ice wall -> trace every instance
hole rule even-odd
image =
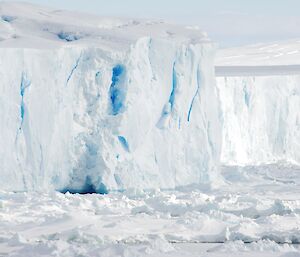
[[[178,43],[167,40],[145,37],[138,40],[126,51],[120,50],[112,51],[88,47],[63,47],[51,49],[0,48],[0,114],[1,118],[0,133],[0,189],[9,190],[69,190],[75,192],[95,192],[104,193],[110,190],[121,190],[129,188],[172,188],[189,184],[216,184],[221,146],[221,125],[217,95],[214,77],[213,62],[214,49],[210,43]]]
[[[288,162],[300,165],[300,75],[283,76],[269,76],[221,77],[217,79],[217,83],[219,92],[224,123],[223,128],[222,162],[226,164],[249,165],[258,165],[262,163]]]

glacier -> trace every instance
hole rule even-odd
[[[106,193],[110,191],[134,188],[148,189],[155,188],[173,188],[190,184],[217,185],[222,138],[219,102],[214,75],[214,46],[201,31],[158,22],[131,20],[122,20],[83,16],[79,23],[78,15],[65,11],[58,11],[27,4],[1,3],[1,15],[0,28],[5,36],[0,42],[0,114],[1,118],[0,133],[0,189],[13,191],[52,190],[86,193]]]
[[[77,193],[106,193],[110,191],[123,191],[131,188],[148,189],[172,189],[193,184],[206,188],[212,188],[223,183],[220,173],[220,165],[255,166],[276,163],[300,165],[300,119],[299,64],[291,61],[290,55],[298,55],[298,43],[277,44],[219,50],[215,61],[215,44],[208,39],[205,33],[194,27],[186,27],[155,21],[101,17],[51,9],[29,4],[1,2],[0,7],[0,114],[2,118],[0,126],[0,189],[11,191],[54,190]],[[217,67],[217,79],[215,75],[215,63]]]
[[[300,114],[299,110],[300,106],[300,75],[287,75],[285,76],[259,76],[221,77],[217,78],[217,83],[220,94],[221,103],[224,122],[223,131],[222,163],[237,165],[257,165],[282,162],[289,164],[300,165]]]
[[[300,77],[299,52],[300,41],[282,42],[228,49],[219,49],[196,27],[179,26],[157,21],[101,17],[53,9],[22,3],[0,2],[0,251],[0,255],[15,256],[188,256],[265,256],[299,256],[300,195],[299,120],[300,94],[299,87]]]
[[[216,68],[217,84],[220,100],[223,119],[223,132],[221,162],[227,165],[246,165],[255,166],[278,163],[288,165],[300,166],[300,81],[299,48],[300,41],[294,40],[260,44],[219,50],[216,59]]]

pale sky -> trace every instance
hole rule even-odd
[[[119,16],[143,18],[150,18],[163,19],[175,23],[180,23],[193,25],[197,25],[202,29],[208,32],[210,37],[224,46],[238,45],[268,41],[285,40],[295,38],[300,38],[300,0],[149,0],[147,1],[141,0],[40,0],[28,0],[28,2],[51,6],[57,8],[75,10],[93,13],[106,16]]]

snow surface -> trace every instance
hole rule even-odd
[[[0,193],[0,255],[5,256],[148,256],[206,256],[210,257],[223,256],[300,256],[299,241],[300,243],[300,168],[283,165],[265,165],[257,167],[223,167],[222,174],[226,184],[217,190],[206,191],[188,187],[175,191],[153,190],[149,191],[133,190],[123,193],[80,195],[54,193]]]
[[[191,184],[216,185],[221,147],[221,126],[213,65],[214,47],[202,31],[158,22],[101,18],[64,11],[53,10],[27,4],[0,2],[1,29],[5,37],[0,43],[0,88],[1,92],[0,101],[0,145],[6,145],[0,151],[1,189],[19,191],[56,189],[61,191],[105,193],[112,190],[122,190],[130,188],[171,188]]]
[[[271,76],[294,75],[300,75],[300,40],[294,40],[292,41],[288,41],[276,42],[268,44],[259,44],[235,48],[221,49],[216,56],[216,76],[221,77],[258,76]]]
[[[81,13],[52,9],[27,3],[19,2],[4,2],[0,2],[0,47],[5,48],[22,48],[47,49],[61,47],[92,47],[101,48],[102,50],[125,51],[130,47],[135,44],[137,40],[143,37],[149,37],[196,44],[197,43],[209,42],[205,33],[194,27],[186,27],[169,24],[159,21],[115,18],[94,16],[90,14]]]
[[[291,40],[275,42],[266,44],[266,43],[257,44],[246,46],[237,47],[231,48],[220,49],[216,57],[216,65],[219,66],[275,66],[280,65],[278,66],[300,65],[300,39]]]

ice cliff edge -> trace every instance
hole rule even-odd
[[[221,144],[221,124],[215,83],[213,61],[214,47],[200,30],[156,22],[88,17],[80,14],[17,3],[0,3],[0,93],[0,114],[1,118],[0,133],[0,190],[49,190],[54,189],[64,191],[105,193],[110,190],[122,190],[130,188],[171,188],[192,184],[211,184],[217,178]]]

